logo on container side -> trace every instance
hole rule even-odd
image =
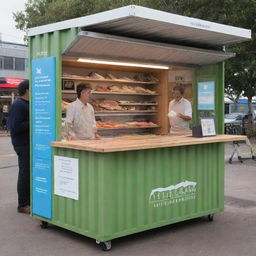
[[[194,200],[196,197],[196,189],[197,183],[192,181],[184,181],[175,185],[171,185],[167,187],[161,188],[162,187],[158,188],[152,190],[149,196],[149,202],[153,204],[153,207],[160,207],[187,201],[190,200]]]

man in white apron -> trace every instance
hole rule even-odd
[[[183,97],[184,93],[184,88],[180,86],[177,86],[173,88],[173,94],[174,98],[169,104],[169,110],[168,114],[170,126],[170,134],[179,134],[186,133],[190,131],[189,127],[189,123],[192,118],[192,109],[191,104],[188,100]]]

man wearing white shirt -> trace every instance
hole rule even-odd
[[[92,139],[97,139],[100,137],[96,134],[97,130],[96,123],[93,106],[88,102],[90,98],[91,92],[92,89],[90,85],[82,83],[77,86],[77,99],[73,102],[68,105],[67,110],[66,121],[65,121],[68,132],[67,130],[68,139],[72,140],[76,140],[81,139],[81,140]]]
[[[189,123],[192,118],[192,110],[191,103],[183,97],[184,93],[184,88],[180,86],[177,86],[173,88],[173,94],[174,98],[169,104],[169,110],[168,114],[170,126],[170,133],[173,134],[177,133],[188,132],[190,131],[189,127]]]

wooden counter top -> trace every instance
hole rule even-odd
[[[244,140],[248,137],[237,135],[220,135],[209,137],[197,138],[189,136],[168,136],[146,135],[130,135],[126,136],[111,138],[103,138],[100,140],[87,140],[67,141],[53,142],[50,144],[54,147],[73,149],[97,152],[114,152],[121,151],[138,150],[154,148],[173,147],[189,145],[205,144],[210,143],[223,142],[227,142],[239,140]]]

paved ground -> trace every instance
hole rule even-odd
[[[102,252],[96,245],[94,240],[79,235],[57,227],[53,226],[46,230],[42,230],[39,226],[39,221],[27,215],[16,213],[16,195],[17,161],[16,157],[10,145],[10,139],[5,137],[0,137],[0,171],[1,175],[0,184],[0,216],[1,220],[0,235],[0,256],[61,256],[70,255],[74,256],[99,255],[116,255],[120,256],[125,255],[149,255],[202,256],[256,256],[256,250],[256,161],[252,160],[247,160],[242,164],[235,160],[232,165],[226,163],[225,182],[225,211],[216,215],[214,222],[209,222],[205,219],[201,218],[180,223],[114,240],[112,244],[114,248],[109,252]],[[227,160],[232,150],[232,145],[226,144],[226,158]],[[244,153],[248,152],[246,148],[242,148]]]

